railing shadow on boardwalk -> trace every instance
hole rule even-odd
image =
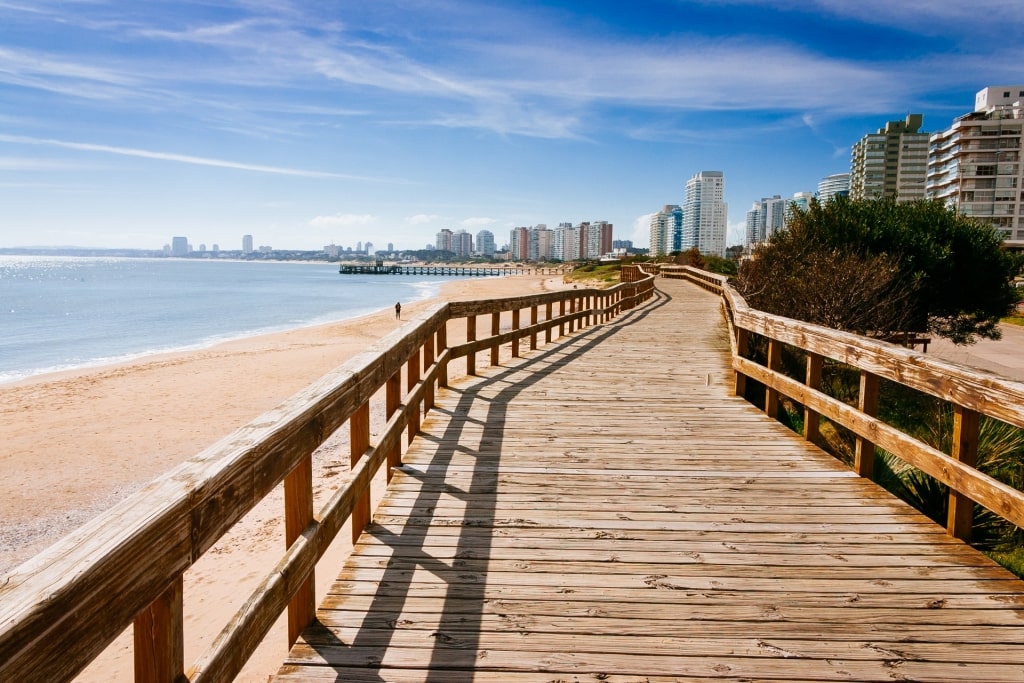
[[[432,556],[422,545],[426,537],[425,526],[415,518],[406,519],[401,533],[393,533],[382,525],[370,524],[364,532],[392,548],[401,548],[402,562],[389,558],[375,594],[365,612],[363,624],[350,643],[343,642],[328,628],[316,622],[304,632],[305,642],[327,662],[345,661],[344,667],[364,667],[381,662],[398,627],[411,586],[413,564],[442,577],[446,575],[465,583],[447,585],[428,667],[427,682],[448,683],[471,681],[478,654],[479,630],[465,628],[485,615],[485,584],[471,575],[452,572],[469,563],[486,563],[490,558],[490,540],[496,530],[480,523],[496,521],[496,500],[500,475],[497,468],[474,468],[469,489],[460,490],[448,484],[431,488],[430,476],[413,466],[401,466],[402,473],[423,483],[413,509],[429,511],[436,507],[442,494],[453,495],[468,503],[451,564]],[[456,454],[479,456],[464,445],[463,430],[474,403],[495,386],[504,386],[488,399],[480,439],[500,456],[506,427],[507,406],[524,391],[563,369],[564,364],[577,360],[618,333],[624,325],[635,324],[672,300],[669,294],[657,290],[652,303],[629,312],[605,326],[585,330],[556,347],[545,349],[461,388],[452,386],[447,390],[458,397],[453,408],[433,407],[448,423],[440,438],[421,433],[416,438],[437,443],[428,466],[430,471],[445,472]],[[348,668],[336,680],[368,682],[388,680],[371,668],[360,669],[357,674]],[[522,373],[523,364],[529,364],[530,374]]]

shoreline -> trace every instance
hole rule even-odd
[[[0,386],[0,465],[5,473],[0,509],[6,523],[0,528],[0,577],[139,488],[275,406],[365,349],[436,302],[483,298],[500,298],[565,288],[561,276],[470,278],[444,283],[437,296],[403,304],[402,321],[395,321],[393,308],[342,321],[229,341],[202,350],[159,354],[138,360],[40,375]],[[185,662],[196,660],[280,556],[284,548],[280,486],[185,573]],[[342,428],[314,453],[316,510],[343,479],[348,466],[348,429]],[[128,679],[133,668],[130,627],[76,680],[85,682]],[[236,681],[264,683],[278,668],[286,651],[281,619]],[[325,556],[316,591],[325,591],[351,547],[344,529]],[[371,408],[372,431],[384,423],[382,401]],[[384,486],[375,484],[375,496],[379,498]]]
[[[165,355],[200,352],[225,344],[262,336],[294,332],[300,330],[350,322],[372,317],[380,312],[363,308],[353,316],[347,311],[338,311],[332,314],[326,314],[298,323],[280,323],[238,332],[215,333],[194,341],[159,347],[152,347],[105,357],[98,357],[73,364],[0,371],[0,390],[22,383],[40,380],[45,381],[53,376],[104,369],[109,366],[142,363]],[[413,280],[411,289],[415,298],[408,299],[410,304],[430,299],[444,300],[446,288],[463,280],[459,279],[446,281],[440,280],[431,281],[427,286],[420,287],[414,286],[422,280]],[[289,262],[254,262],[277,264]]]

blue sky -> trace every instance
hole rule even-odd
[[[972,108],[975,92],[988,85],[1024,84],[1024,0],[706,0],[562,1],[384,0],[313,3],[283,0],[105,2],[101,0],[0,0],[0,246],[52,245],[157,248],[184,234],[192,243],[237,250],[244,232],[275,248],[311,249],[366,241],[420,249],[442,228],[493,231],[500,246],[512,226],[607,219],[615,224],[615,237],[647,245],[647,216],[667,203],[682,203],[685,181],[700,170],[724,170],[732,244],[740,241],[745,213],[758,197],[814,190],[822,176],[849,170],[849,148],[859,137],[911,112],[923,113],[925,129],[938,131]]]

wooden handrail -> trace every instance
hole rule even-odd
[[[855,466],[863,476],[871,476],[870,455],[877,446],[926,473],[950,488],[950,515],[946,532],[963,540],[970,537],[971,507],[965,500],[975,502],[1015,525],[1024,528],[1024,493],[974,468],[979,416],[983,415],[1024,429],[1024,383],[922,353],[902,346],[762,312],[748,306],[744,298],[729,285],[726,277],[687,267],[661,267],[661,277],[684,278],[721,296],[728,320],[738,395],[747,378],[760,382],[769,390],[801,404],[815,429],[805,430],[807,438],[816,438],[816,418],[820,415],[850,430],[864,446]],[[881,378],[951,403],[957,415],[953,454],[946,454],[913,438],[874,416],[874,389]],[[809,354],[807,384],[746,358],[746,338],[755,333],[774,343],[786,344]],[[861,403],[857,406],[848,405],[819,391],[821,357],[833,360],[862,372]]]
[[[432,408],[434,391],[448,383],[448,363],[458,357],[474,358],[475,352],[511,343],[517,355],[519,339],[529,338],[533,347],[540,331],[550,343],[553,329],[578,329],[590,321],[602,322],[654,296],[653,276],[603,290],[567,290],[525,297],[438,304],[294,396],[177,467],[12,571],[0,589],[0,681],[68,681],[89,664],[123,631],[135,621],[136,681],[231,681],[286,608],[291,616],[290,637],[311,620],[308,598],[312,585],[316,564],[350,516],[357,534],[369,518],[357,519],[356,510],[369,499],[370,483],[382,464],[399,465],[403,436],[419,427],[420,411]],[[186,675],[183,659],[182,574],[235,524],[288,477],[284,502],[291,518],[288,535],[293,539],[279,562]],[[354,454],[350,480],[336,491],[316,515],[309,519],[312,481],[308,475],[313,451],[346,422],[352,423]],[[512,311],[513,330],[454,347],[448,344],[447,325],[451,320]],[[368,425],[363,426],[369,403],[384,388],[387,425],[375,444],[368,444]],[[552,316],[554,302],[572,302],[571,314]],[[531,309],[530,324],[519,328],[520,310]],[[404,367],[410,383],[403,396],[400,377]],[[545,320],[536,323],[540,306],[548,312]]]

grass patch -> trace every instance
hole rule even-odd
[[[1010,324],[1020,326],[1024,326],[1024,315],[1020,314],[1014,314],[1009,316],[1001,318],[1000,322],[1004,324]]]
[[[1019,577],[1024,578],[1024,548],[1018,547],[1006,550],[990,550],[985,552],[989,557]]]
[[[621,263],[601,265],[590,264],[578,267],[565,276],[566,281],[586,287],[605,288],[618,284],[621,279]]]

